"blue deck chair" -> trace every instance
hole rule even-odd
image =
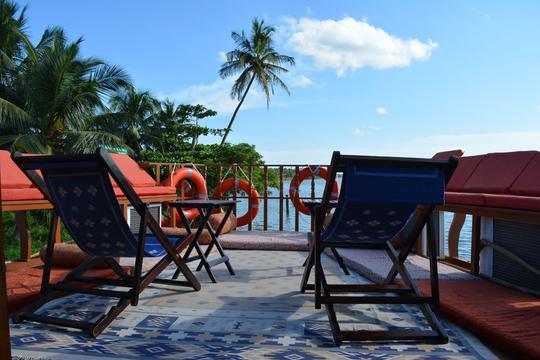
[[[91,336],[96,337],[130,304],[136,307],[141,293],[151,282],[191,287],[195,290],[200,290],[200,285],[179,254],[193,240],[193,236],[179,237],[167,237],[122,173],[106,150],[100,148],[94,155],[24,156],[17,152],[12,155],[13,159],[53,205],[53,214],[47,247],[40,296],[38,300],[14,314],[13,322],[27,320],[87,330]],[[95,322],[78,321],[64,317],[55,317],[36,313],[41,307],[61,294],[81,293],[118,299],[118,303],[112,307]],[[50,283],[51,264],[59,218],[79,248],[90,256],[87,260],[70,272],[63,281],[54,284]],[[115,195],[109,175],[113,178],[142,219],[138,234],[133,234],[128,225]],[[116,280],[84,276],[86,272],[98,263],[105,263],[117,276]],[[187,281],[156,278],[171,262],[175,264]],[[117,257],[136,257],[133,272],[127,273],[117,262]],[[150,270],[142,274],[143,257],[163,257]],[[95,287],[81,287],[81,282],[96,285],[109,285],[109,288]]]
[[[325,304],[335,342],[338,346],[344,341],[394,341],[444,343],[448,341],[447,335],[432,310],[439,302],[437,263],[437,248],[433,223],[430,219],[436,205],[443,204],[445,187],[457,165],[457,157],[452,157],[447,161],[420,159],[342,155],[338,152],[333,152],[330,173],[321,203],[314,207],[314,231],[308,235],[311,245],[301,285],[301,291],[315,290],[315,308]],[[328,284],[321,261],[321,256],[325,248],[385,249],[393,264],[384,283],[363,285],[353,284]],[[333,304],[414,304],[419,306],[432,330],[409,329],[382,331],[362,331],[341,330]],[[426,223],[428,232],[428,247],[430,263],[431,296],[422,296],[404,264]],[[331,188],[338,172],[343,174],[341,192],[337,202],[330,202]],[[327,228],[323,228],[324,215],[334,206],[334,214]],[[314,284],[308,284],[311,271],[314,266]],[[403,285],[393,284],[398,273]]]

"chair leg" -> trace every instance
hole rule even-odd
[[[300,291],[303,293],[307,290],[309,278],[311,273],[312,268],[314,264],[314,247],[312,246],[309,253],[308,257],[306,258],[305,265],[306,263],[304,270],[302,278]]]
[[[344,263],[343,259],[340,255],[335,247],[330,247],[331,250],[335,258],[345,275],[350,275],[350,274],[345,264]]]

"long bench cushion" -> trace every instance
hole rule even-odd
[[[460,191],[465,192],[499,194],[508,193],[514,181],[518,178],[525,168],[536,154],[534,151],[518,151],[520,152],[498,153],[491,153],[486,155],[480,162],[469,178],[461,188]]]
[[[128,155],[118,154],[110,154],[122,173],[126,176],[133,187],[152,187],[156,186],[156,181],[143,169],[132,159]],[[113,186],[118,186],[112,179]]]
[[[451,192],[445,192],[445,204],[451,205],[452,204],[465,205],[469,205],[482,206],[486,204],[484,194],[467,193]]]
[[[151,187],[133,187],[134,191],[140,196],[167,195],[172,195],[176,194],[176,188],[172,187],[162,186],[155,186]],[[114,191],[116,196],[120,197],[125,196],[121,189],[117,187],[114,187]]]
[[[510,194],[529,196],[540,196],[540,153],[536,153],[536,154],[512,185],[510,189]]]
[[[452,177],[447,186],[447,191],[461,191],[461,189],[465,183],[469,178],[480,162],[483,159],[484,155],[479,155],[475,156],[464,157],[460,158],[458,165]]]
[[[540,211],[540,197],[523,196],[519,196],[506,194],[483,194],[486,202],[485,206],[492,207],[511,209],[525,210],[536,211]]]
[[[516,290],[510,289],[486,280],[446,280],[440,282],[440,311],[443,316],[472,332],[481,339],[509,355],[508,358],[523,359],[540,359],[540,308],[540,298]],[[429,281],[417,281],[421,292],[427,295],[431,293]]]
[[[0,168],[1,183],[2,189],[17,189],[28,188],[32,187],[32,182],[28,178],[19,168],[16,164],[12,161],[10,152],[5,150],[0,150]]]
[[[33,200],[40,200],[44,199],[43,194],[36,188],[8,188],[6,189],[2,188],[1,201],[10,201]]]

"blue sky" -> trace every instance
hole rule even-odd
[[[231,81],[219,79],[218,72],[224,53],[234,48],[230,31],[248,30],[252,17],[259,17],[277,28],[276,47],[281,52],[295,57],[298,65],[283,77],[292,91],[290,96],[279,90],[272,99],[269,111],[261,94],[256,91],[249,93],[245,108],[240,111],[229,139],[233,142],[253,143],[269,163],[327,163],[333,149],[346,153],[428,157],[437,151],[461,148],[467,154],[540,148],[540,2],[534,1],[273,1],[145,1],[103,0],[83,1],[20,1],[29,6],[30,33],[35,42],[47,26],[61,25],[72,39],[84,36],[83,55],[100,57],[110,63],[122,66],[131,76],[137,88],[184,103],[201,103],[218,111],[219,115],[204,122],[210,127],[225,127],[235,104],[229,97]],[[204,142],[216,142],[216,138],[206,138]]]

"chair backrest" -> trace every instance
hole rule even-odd
[[[62,220],[65,227],[76,243],[82,250],[93,256],[137,256],[138,244],[128,225],[115,195],[109,174],[122,190],[132,205],[142,218],[145,211],[145,205],[134,191],[126,178],[118,169],[110,155],[103,149],[99,149],[96,154],[88,155],[38,156],[27,157],[17,153],[13,154],[13,159],[29,176],[38,188],[44,190],[44,194],[52,204],[55,212]],[[148,224],[153,232],[162,230],[150,215]],[[42,172],[43,179],[41,183],[35,173],[38,169]]]
[[[355,156],[342,155],[335,151],[332,158],[331,172],[323,197],[323,207],[328,205],[331,193],[328,183],[334,179],[337,173],[343,173],[341,191],[333,217],[327,228],[321,236],[323,241],[351,243],[383,243],[397,237],[400,233],[408,239],[421,229],[419,222],[423,222],[422,227],[435,205],[444,203],[445,186],[457,164],[457,158],[453,157],[446,161],[427,159]],[[403,234],[403,229],[407,229],[407,234]],[[417,225],[411,227],[411,223]]]

